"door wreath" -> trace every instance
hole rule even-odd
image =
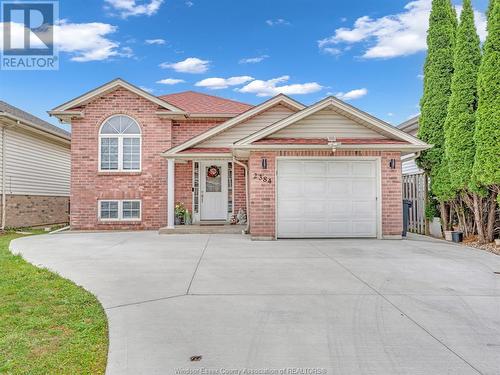
[[[219,176],[220,172],[220,171],[219,167],[212,165],[214,166],[210,166],[207,171],[207,176],[211,178],[215,178]]]

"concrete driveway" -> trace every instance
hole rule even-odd
[[[500,374],[500,274],[500,257],[488,253],[435,241],[325,240],[294,240],[257,243],[239,235],[159,235],[154,232],[124,233],[72,233],[21,238],[13,242],[11,248],[34,264],[49,268],[85,287],[97,296],[106,310],[110,326],[109,374],[240,374],[236,370],[259,370],[261,374]],[[190,362],[190,356],[203,356],[200,362]]]

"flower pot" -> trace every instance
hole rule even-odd
[[[463,241],[463,232],[458,231],[454,231],[451,233],[452,237],[452,241],[456,243],[459,243]]]
[[[183,218],[179,217],[175,217],[175,225],[181,225],[185,224],[183,222]]]
[[[445,236],[445,240],[448,241],[452,241],[452,233],[455,231],[444,231]]]

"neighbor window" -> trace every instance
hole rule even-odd
[[[99,170],[104,171],[140,171],[141,167],[141,133],[140,128],[136,121],[130,117],[123,115],[118,115],[112,117],[105,121],[101,127],[99,137]]]
[[[101,200],[98,207],[99,209],[98,216],[99,214],[99,219],[104,221],[108,220],[115,221],[127,221],[134,220],[136,221],[141,219],[141,200]]]

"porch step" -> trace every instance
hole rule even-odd
[[[233,225],[226,224],[222,225],[179,225],[172,229],[166,227],[159,229],[159,234],[242,234],[246,227],[246,225]]]

